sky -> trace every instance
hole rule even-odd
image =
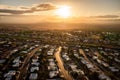
[[[0,0],[0,23],[31,23],[48,22],[66,22],[88,23],[119,23],[120,21],[120,7],[119,2],[120,4],[120,0]],[[66,8],[63,6],[67,6]],[[68,15],[70,16],[65,16]],[[64,8],[61,8],[62,7]]]

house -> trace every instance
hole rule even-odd
[[[6,78],[4,79],[6,80],[12,80],[12,77],[8,77]]]
[[[86,52],[90,51],[88,50],[90,49],[85,49]]]
[[[55,62],[49,62],[50,67],[51,66],[55,66],[56,65]]]
[[[29,80],[37,80],[38,76],[38,74],[36,73],[31,73],[29,77]]]
[[[49,65],[48,66],[49,74],[49,78],[51,78],[56,77],[59,73],[58,67],[57,66],[54,60],[55,59],[50,58],[49,60],[48,58]]]
[[[30,72],[38,71],[39,69],[39,67],[31,67],[30,70]]]
[[[14,70],[10,70],[8,73],[4,74],[4,77],[10,76],[11,74],[11,76],[16,74],[16,71]]]
[[[90,69],[94,68],[95,67],[91,64],[86,64],[87,68]]]
[[[37,59],[32,59],[32,62],[37,62],[39,60]]]
[[[18,50],[19,49],[15,49],[9,53],[13,54],[11,53],[16,53]]]
[[[63,54],[62,56],[66,61],[70,60],[69,56],[67,54]]]
[[[79,58],[79,55],[76,53],[74,53],[74,56],[78,58]]]
[[[119,69],[118,69],[114,67],[109,67],[109,69],[113,72],[119,72]]]
[[[31,65],[35,66],[39,66],[41,64],[38,62],[32,62]]]
[[[2,64],[6,62],[6,59],[2,59],[1,61],[0,59],[0,64]]]
[[[59,71],[50,71],[49,73],[49,77],[52,78],[58,75],[59,73]]]
[[[74,73],[75,72],[76,72],[81,75],[84,75],[84,72],[80,69],[79,69],[76,67],[78,66],[73,63],[69,64],[69,65]]]
[[[109,77],[102,73],[103,74],[99,74],[99,76],[98,76],[100,80],[111,80]]]
[[[21,51],[21,53],[27,54],[29,52],[27,51]]]
[[[20,57],[18,57],[14,59],[13,62],[14,63],[16,63],[20,61]]]
[[[15,58],[13,61],[13,63],[12,67],[19,67],[21,63],[20,57]]]
[[[120,60],[116,58],[114,58],[115,61],[119,63],[120,63]]]
[[[90,62],[87,62],[84,58],[80,61],[84,64],[88,64]]]
[[[99,63],[103,62],[99,59],[97,59],[95,60]]]
[[[49,63],[51,61],[54,61],[54,59],[50,58],[52,59],[48,59]]]
[[[119,53],[113,53],[117,56],[119,56]]]
[[[92,59],[95,60],[99,58],[97,56],[93,56]]]
[[[53,54],[50,50],[49,52],[48,50],[47,55],[53,55]]]
[[[109,64],[108,64],[104,62],[100,63],[105,67],[109,67]]]
[[[20,65],[20,63],[16,63],[11,66],[13,67],[19,67]]]
[[[57,70],[58,70],[58,69],[54,60],[55,59],[48,59],[49,63],[48,70],[54,70],[52,71]]]
[[[10,70],[9,72],[4,74],[4,76],[5,80],[12,80],[12,77],[16,75],[16,71],[14,70]]]

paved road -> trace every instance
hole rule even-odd
[[[24,80],[24,76],[26,76],[27,69],[29,64],[30,59],[39,48],[40,47],[36,48],[29,53],[28,52],[27,56],[24,61],[23,64],[19,70],[20,70],[20,75],[18,80]]]
[[[59,47],[57,52],[55,53],[55,57],[58,63],[58,67],[62,70],[61,71],[63,74],[66,80],[74,80],[72,78],[68,73],[68,71],[66,71],[63,65],[63,63],[60,56],[61,48],[62,47]]]

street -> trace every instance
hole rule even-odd
[[[18,79],[19,80],[23,80],[24,76],[27,72],[28,64],[30,60],[30,59],[39,48],[38,46],[37,48],[36,48],[29,53],[28,54],[23,63],[23,64],[20,69],[20,75]],[[27,66],[27,67],[26,68],[26,66]]]
[[[58,67],[62,70],[61,71],[63,74],[66,80],[73,80],[69,74],[68,75],[68,71],[66,71],[63,65],[63,63],[60,56],[61,48],[60,46],[58,50],[55,54],[55,57],[58,63]]]

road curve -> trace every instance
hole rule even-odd
[[[61,71],[63,74],[66,80],[73,80],[69,74],[68,75],[68,71],[66,71],[63,65],[63,63],[60,56],[61,48],[60,46],[58,49],[58,50],[54,55],[58,63],[57,62],[59,69],[60,67]]]

